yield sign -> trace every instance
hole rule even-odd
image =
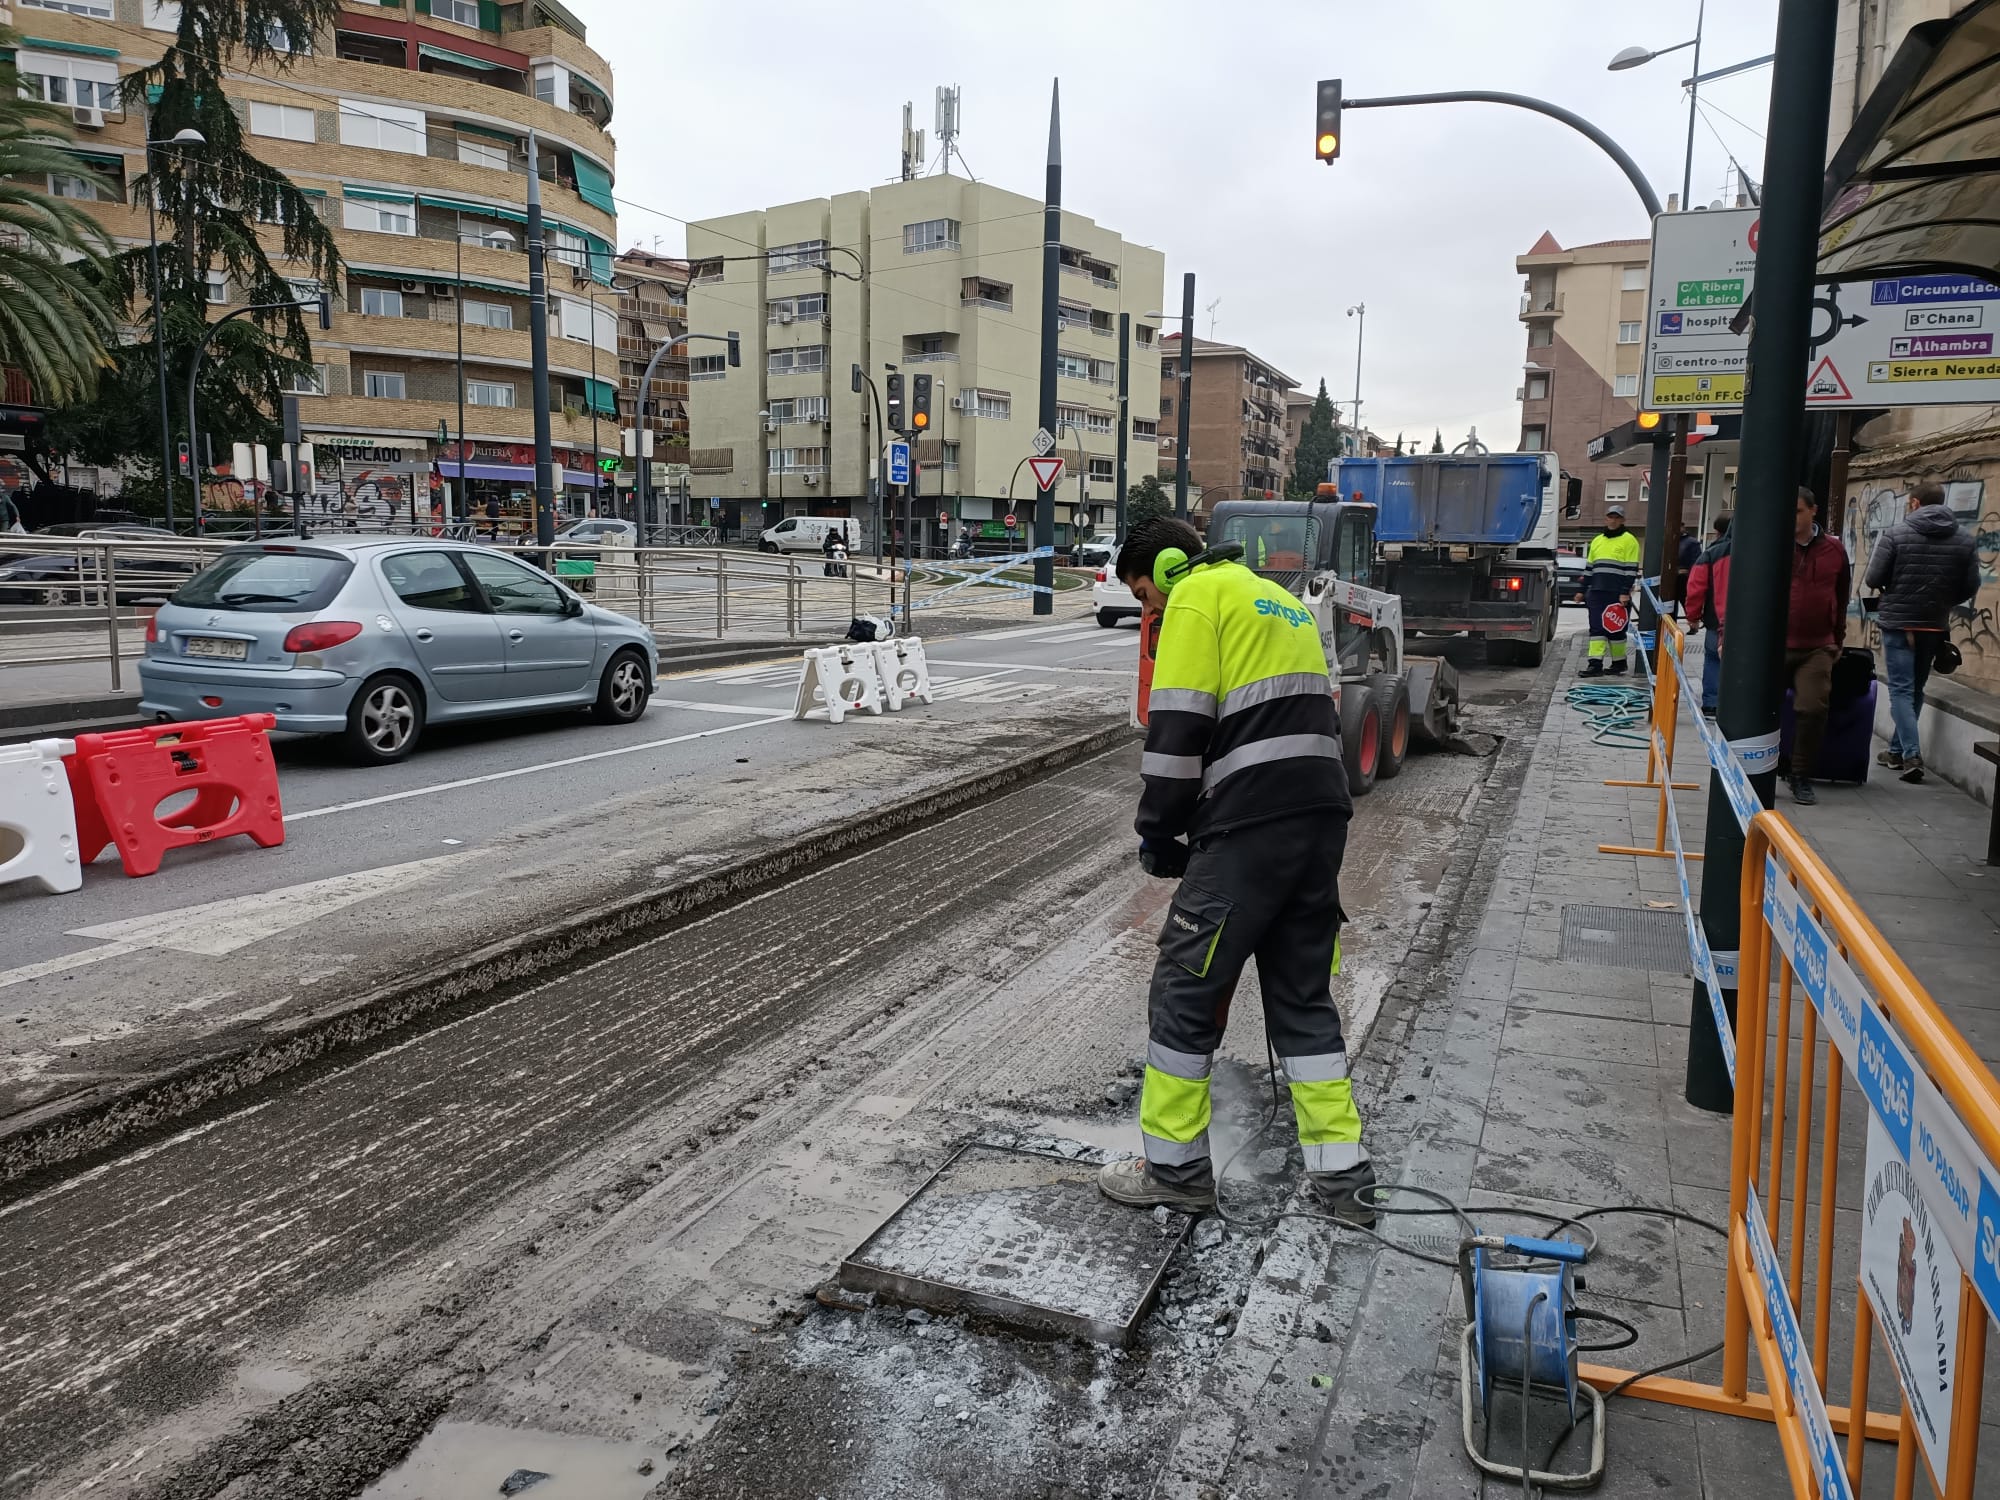
[[[1826,401],[1846,401],[1853,400],[1849,388],[1833,364],[1830,356],[1823,356],[1809,377],[1806,394],[1807,402]]]
[[[1047,491],[1053,489],[1060,479],[1064,469],[1064,459],[1060,456],[1041,456],[1029,458],[1028,463],[1040,490]]]

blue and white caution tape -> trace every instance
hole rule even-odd
[[[939,601],[975,586],[992,584],[997,591],[992,597],[1020,596],[1036,593],[1054,594],[1056,589],[1000,576],[1009,571],[1054,556],[1054,548],[1038,548],[1024,554],[996,560],[989,558],[976,567],[955,567],[945,563],[922,563],[930,572],[957,576],[961,580],[913,601],[912,609],[917,610],[935,606]],[[898,603],[891,612],[899,615],[902,607]]]

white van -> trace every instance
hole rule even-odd
[[[822,552],[827,534],[838,531],[843,533],[850,551],[855,549],[858,537],[858,525],[852,517],[818,517],[794,516],[785,519],[760,534],[759,550],[767,553]]]

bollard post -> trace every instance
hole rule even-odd
[[[727,594],[726,575],[727,563],[726,554],[721,548],[716,551],[716,639],[723,638],[727,625]]]
[[[103,587],[110,649],[110,681],[113,692],[122,691],[122,669],[120,629],[117,610],[116,565],[115,559],[107,542],[100,554],[100,581]]]

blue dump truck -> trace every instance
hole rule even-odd
[[[1554,633],[1557,607],[1556,558],[1560,473],[1554,454],[1472,452],[1388,458],[1350,458],[1333,460],[1322,494],[1334,500],[1375,505],[1377,558],[1371,586],[1401,597],[1404,630],[1412,633],[1465,634],[1484,640],[1489,664],[1538,666]]]

